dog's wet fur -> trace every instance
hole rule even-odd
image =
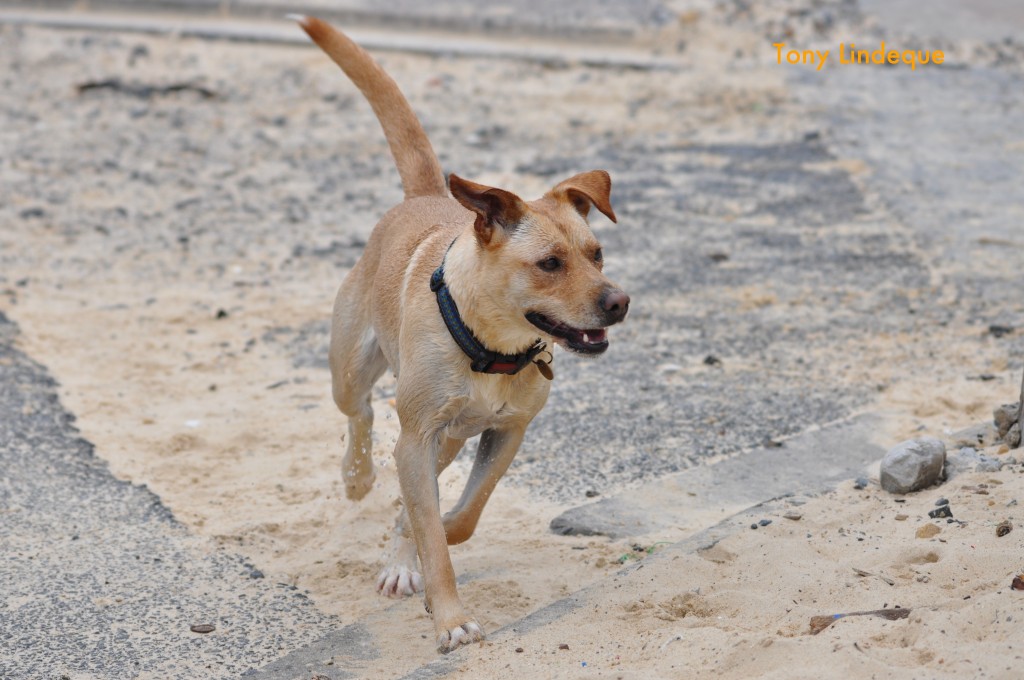
[[[390,597],[408,596],[425,589],[425,604],[433,616],[438,650],[444,652],[483,638],[483,631],[461,603],[447,546],[470,538],[486,502],[517,451],[528,426],[548,397],[550,372],[532,364],[513,375],[472,372],[469,359],[450,336],[428,282],[443,261],[445,281],[466,326],[486,348],[503,354],[522,353],[540,339],[581,355],[596,356],[608,349],[607,327],[625,319],[630,298],[604,275],[602,249],[586,221],[591,207],[616,220],[610,201],[611,180],[603,169],[584,172],[561,182],[536,201],[525,201],[510,192],[449,175],[448,183],[419,121],[395,83],[367,53],[330,25],[311,17],[293,18],[363,92],[381,123],[402,180],[405,200],[385,214],[370,236],[364,254],[343,281],[334,306],[329,356],[334,400],[348,419],[347,451],[342,465],[348,498],[359,500],[373,488],[371,388],[388,367],[397,375],[396,404],[401,430],[394,452],[403,500],[388,561],[378,580],[377,590]],[[467,438],[482,434],[471,475],[456,506],[442,517],[439,506],[437,477],[455,457]]]

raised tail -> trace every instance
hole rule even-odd
[[[448,193],[442,169],[423,128],[408,102],[394,81],[373,59],[370,55],[345,35],[327,23],[313,17],[289,15],[332,60],[337,63],[368,100],[382,127],[400,176],[406,198],[421,196],[447,196]]]

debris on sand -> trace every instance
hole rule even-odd
[[[93,90],[110,90],[117,93],[125,94],[142,99],[150,99],[155,96],[171,94],[186,91],[194,92],[206,99],[214,98],[217,94],[208,88],[193,83],[181,82],[173,83],[166,85],[154,85],[139,83],[127,83],[118,78],[82,82],[77,85],[77,92],[81,94]]]
[[[816,635],[827,628],[833,623],[841,618],[856,616],[871,616],[883,618],[889,620],[898,620],[908,618],[911,609],[907,608],[895,608],[893,609],[884,609],[836,614],[829,616],[812,616],[810,622],[810,634]]]

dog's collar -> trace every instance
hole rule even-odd
[[[444,260],[441,265],[435,270],[430,279],[430,288],[435,294],[441,315],[452,337],[456,343],[471,360],[471,369],[475,372],[512,375],[516,374],[529,364],[546,348],[546,344],[539,338],[529,349],[522,353],[511,355],[502,354],[486,348],[475,336],[461,318],[457,306],[450,293],[444,279]],[[542,374],[547,376],[550,371],[545,363],[543,368],[548,369],[548,373],[541,369]]]

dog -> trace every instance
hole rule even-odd
[[[467,613],[459,597],[448,547],[471,537],[486,502],[516,454],[529,424],[546,402],[552,377],[550,343],[577,354],[596,357],[608,348],[607,328],[626,318],[630,297],[603,274],[602,248],[586,222],[591,206],[616,222],[610,201],[611,181],[605,170],[585,171],[559,183],[537,200],[527,202],[509,191],[480,184],[450,174],[447,181],[424,130],[398,86],[369,55],[346,36],[318,18],[290,15],[360,89],[379,119],[399,173],[405,196],[374,228],[361,257],[343,280],[334,305],[329,355],[334,400],[348,421],[347,450],[342,463],[346,494],[352,501],[362,499],[373,487],[371,388],[389,367],[395,375],[400,434],[394,450],[402,497],[387,564],[378,578],[378,592],[398,599],[425,590],[425,606],[433,618],[438,650],[443,653],[484,638],[480,625]],[[467,438],[482,435],[469,479],[455,507],[441,517],[437,478],[459,452]]]

